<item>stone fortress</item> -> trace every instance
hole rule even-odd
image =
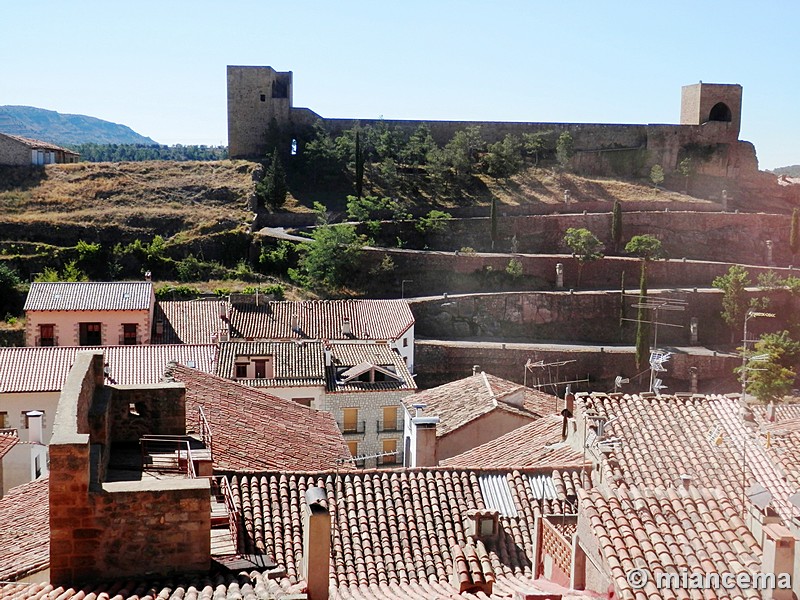
[[[283,136],[294,140],[299,153],[304,143],[313,133],[313,124],[319,121],[334,135],[350,128],[384,123],[389,126],[411,130],[423,123],[427,124],[436,143],[444,146],[458,129],[479,125],[486,140],[493,143],[508,134],[552,132],[554,138],[566,130],[573,136],[576,153],[571,165],[578,172],[594,175],[633,177],[646,176],[653,164],[659,164],[668,172],[673,172],[683,158],[692,158],[695,174],[742,180],[755,175],[758,170],[755,148],[751,143],[739,140],[743,88],[736,84],[711,84],[702,82],[682,87],[680,124],[603,124],[396,120],[324,118],[307,108],[294,107],[292,99],[293,72],[277,72],[269,66],[227,66],[227,74],[229,154],[231,158],[262,158],[266,152],[268,128],[277,126]]]

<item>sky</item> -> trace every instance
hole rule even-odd
[[[800,3],[793,0],[755,2],[570,0],[486,1],[389,0],[349,1],[139,0],[133,1],[41,0],[37,3],[4,1],[0,14],[0,105],[24,105],[96,117],[125,125],[163,144],[227,145],[226,65],[265,65],[294,73],[294,106],[307,107],[325,117],[598,123],[679,123],[681,86],[696,83],[737,83],[743,86],[742,139],[754,143],[762,170],[800,163],[800,119],[796,117],[800,86],[796,63],[800,55]]]

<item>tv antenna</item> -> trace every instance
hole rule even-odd
[[[538,389],[545,388],[552,388],[553,394],[558,397],[558,386],[576,383],[585,383],[589,381],[588,373],[585,379],[560,380],[559,371],[560,367],[577,362],[576,360],[571,360],[555,361],[547,363],[542,360],[534,362],[530,359],[524,364],[524,386]],[[535,369],[538,374],[534,377],[532,374],[532,383],[529,385],[527,380],[528,370],[533,374]],[[537,371],[541,368],[541,372]]]

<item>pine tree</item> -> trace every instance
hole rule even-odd
[[[259,204],[275,208],[280,208],[285,202],[288,191],[285,174],[277,147],[272,152],[271,160],[262,180],[256,187],[256,193],[259,200]]]
[[[363,191],[364,169],[364,155],[361,147],[360,134],[358,130],[356,130],[355,135],[354,160],[355,164],[355,189],[357,198],[361,198]]]

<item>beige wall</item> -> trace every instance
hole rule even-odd
[[[0,134],[0,164],[7,165],[31,165],[31,150],[25,145],[21,143]]]
[[[48,445],[52,432],[52,426],[55,416],[60,394],[59,391],[45,392],[7,393],[0,393],[0,411],[8,413],[9,427],[16,429],[21,441],[28,442],[28,430],[24,426],[24,419],[21,417],[22,413],[34,410],[40,410],[45,413],[43,425],[43,442]]]
[[[17,443],[2,459],[2,481],[0,481],[0,498],[12,488],[27,483],[36,479],[35,466],[38,457],[41,477],[47,475],[47,451],[45,446],[37,444]]]
[[[530,423],[532,419],[500,410],[495,410],[444,436],[438,438],[437,457],[439,461],[455,456],[480,445],[493,440],[517,428]]]
[[[324,395],[324,388],[321,386],[310,386],[306,387],[260,387],[256,388],[283,399],[289,400],[293,400],[301,398],[313,398],[311,408],[321,410],[322,403],[322,399]]]
[[[123,332],[123,324],[137,323],[137,334],[142,344],[150,344],[152,317],[152,309],[142,311],[27,311],[26,316],[26,346],[36,346],[36,340],[39,336],[39,325],[46,324],[55,324],[55,335],[59,346],[79,346],[79,323],[101,323],[102,345],[119,345]]]

